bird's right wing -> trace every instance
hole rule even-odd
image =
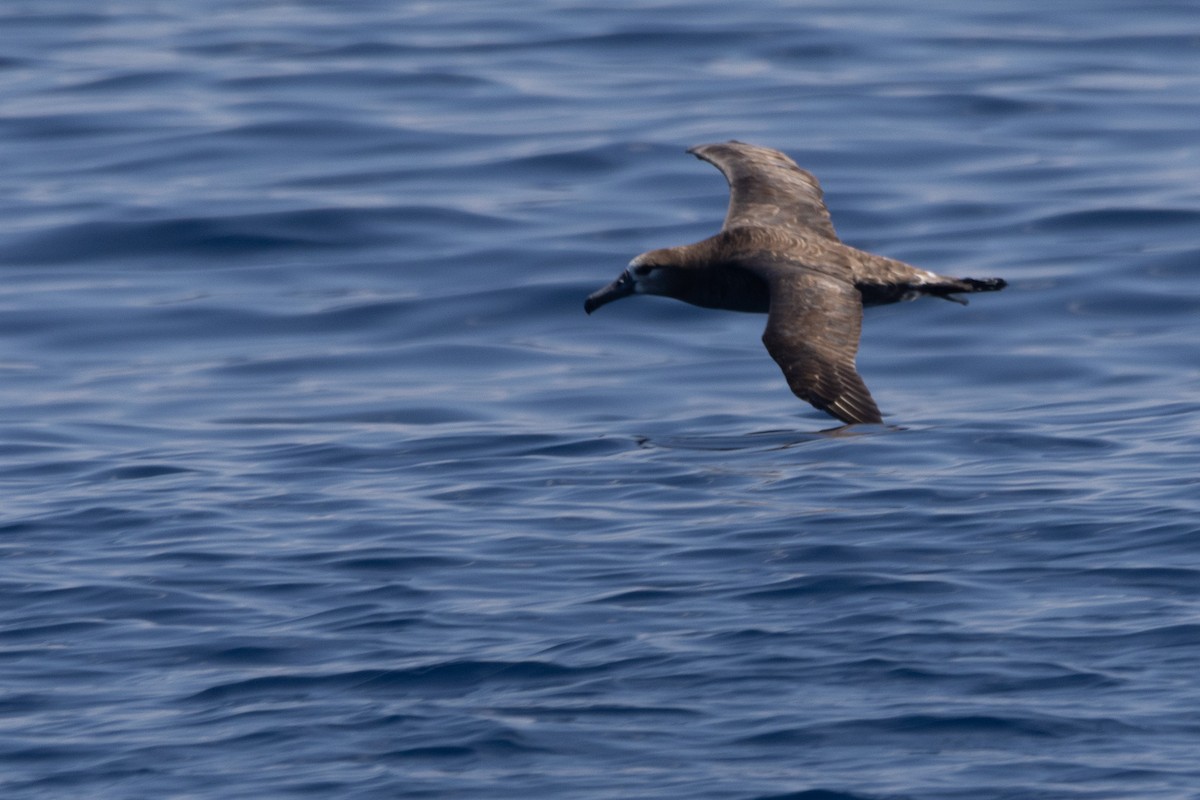
[[[735,141],[691,147],[688,152],[716,166],[726,176],[730,189],[730,200],[723,230],[744,225],[768,227],[782,227],[805,236],[816,235],[834,241],[839,241],[823,198],[823,192],[816,177],[801,168],[785,154],[776,150]]]

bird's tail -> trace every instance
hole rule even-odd
[[[967,278],[948,280],[944,283],[923,285],[922,292],[961,304],[966,306],[967,300],[954,296],[958,294],[995,291],[1002,290],[1007,286],[1007,282],[1000,278],[979,279]]]
[[[1003,289],[1008,285],[1004,279],[998,278],[980,279],[964,278],[960,281],[970,287],[968,291],[973,292],[996,291]]]

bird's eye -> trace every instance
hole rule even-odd
[[[654,268],[654,266],[649,264],[639,264],[633,268],[634,274],[640,277],[644,277],[650,273]]]

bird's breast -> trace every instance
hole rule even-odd
[[[770,305],[770,296],[767,284],[755,275],[735,266],[723,266],[706,270],[696,276],[683,299],[694,305],[709,308],[754,313],[767,313]]]

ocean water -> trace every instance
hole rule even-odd
[[[665,798],[855,800],[1200,798],[1200,138],[1200,21],[1191,2],[773,2],[200,2],[16,0],[0,5],[0,787],[3,798]],[[890,424],[830,432],[833,421],[794,398],[759,342],[763,318],[635,297],[585,317],[581,301],[643,250],[698,240],[718,229],[728,195],[721,174],[683,149],[733,137],[782,149],[820,177],[845,241],[947,274],[1006,278],[1010,288],[961,306],[932,299],[868,310],[858,365]]]

